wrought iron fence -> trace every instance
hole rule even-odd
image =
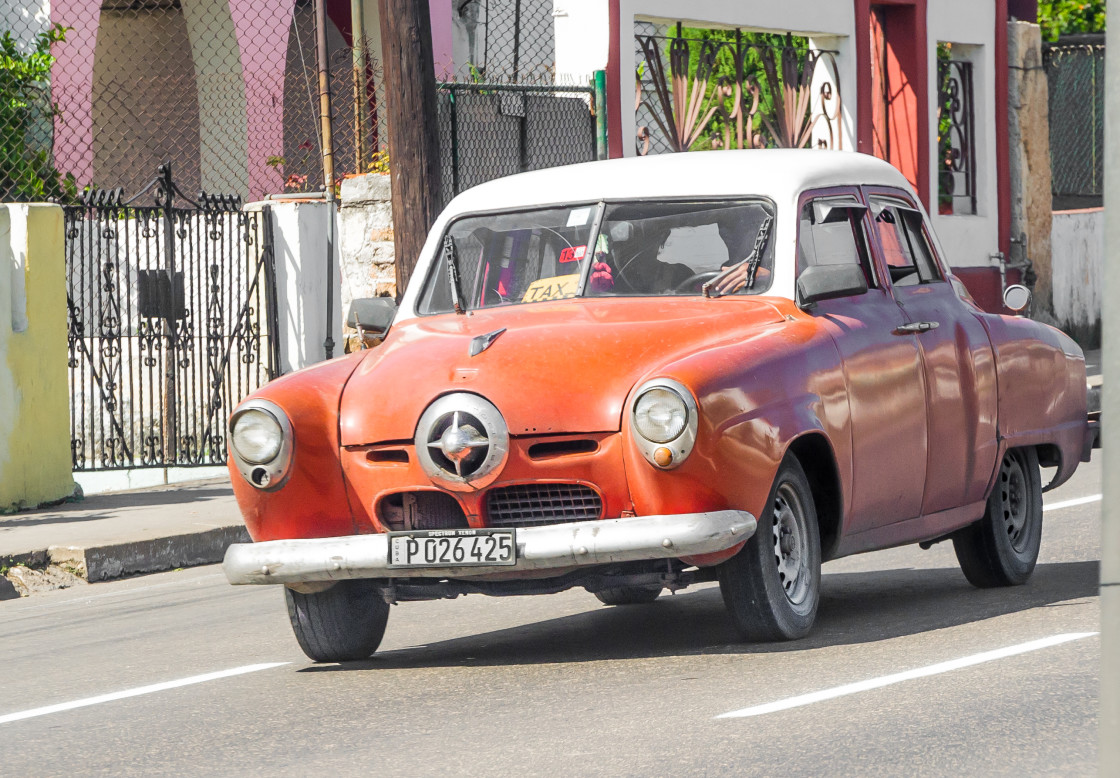
[[[441,173],[444,203],[465,189],[498,177],[537,169],[594,160],[597,118],[591,107],[594,103],[593,87],[535,86],[531,85],[443,83],[439,85],[437,107],[441,138]]]
[[[51,3],[10,0],[0,5],[0,126],[0,201],[59,198],[75,202],[83,187],[139,190],[158,163],[170,160],[185,191],[223,191],[254,199],[271,192],[314,189],[322,186],[315,23],[311,0],[225,0],[189,4],[176,0],[67,0]],[[327,37],[332,79],[335,174],[366,172],[384,160],[384,92],[380,67],[361,38],[355,38],[349,4],[328,3]]]
[[[1104,172],[1104,128],[1105,48],[1102,35],[1101,43],[1053,44],[1044,45],[1043,60],[1049,86],[1049,119],[1053,204],[1055,209],[1065,209],[1098,206],[1102,205]]]
[[[842,106],[835,52],[811,48],[806,38],[729,30],[709,30],[642,23],[635,36],[637,69],[635,76],[636,145],[638,154],[704,149],[788,147],[842,148],[841,120]]]
[[[225,462],[225,421],[235,402],[276,375],[278,367],[277,313],[271,226],[269,210],[245,211],[236,195],[186,197],[172,180],[170,165],[163,165],[157,178],[135,196],[124,200],[121,190],[87,190],[80,205],[65,207],[71,440],[74,470],[210,465]]]

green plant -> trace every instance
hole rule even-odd
[[[1106,29],[1106,0],[1041,0],[1038,4],[1038,20],[1042,30],[1043,40],[1057,41],[1059,36],[1067,34],[1101,32]]]
[[[33,201],[51,199],[76,200],[77,185],[73,175],[62,175],[54,166],[47,148],[38,148],[28,136],[35,125],[51,119],[58,114],[58,108],[50,101],[49,82],[50,71],[55,59],[51,53],[51,44],[65,40],[67,29],[57,24],[38,35],[30,51],[22,51],[9,30],[0,35],[0,199]]]

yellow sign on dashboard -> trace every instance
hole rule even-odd
[[[545,301],[574,297],[578,290],[580,274],[573,274],[540,279],[532,283],[523,297],[523,302],[527,303]]]

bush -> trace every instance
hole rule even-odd
[[[51,44],[65,40],[66,28],[56,25],[36,37],[34,48],[28,54],[22,51],[9,30],[0,35],[0,201],[74,200],[77,196],[77,185],[72,175],[63,176],[53,165],[49,150],[34,142],[31,135],[36,125],[52,120],[58,113],[57,107],[50,101],[49,78],[54,59],[51,53]]]

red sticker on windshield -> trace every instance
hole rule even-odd
[[[585,246],[568,247],[563,249],[559,256],[559,263],[565,263],[574,262],[582,260],[585,256],[587,247]]]

